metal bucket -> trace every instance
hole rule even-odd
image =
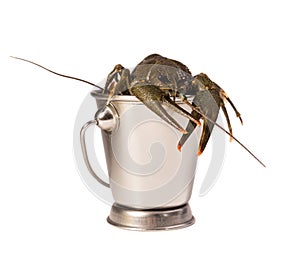
[[[87,122],[81,129],[81,143],[84,160],[90,172],[98,182],[111,189],[115,203],[112,208],[108,221],[112,224],[125,228],[143,230],[170,229],[191,225],[194,221],[188,202],[191,196],[197,162],[197,149],[199,137],[199,130],[192,134],[190,138],[183,147],[181,153],[177,149],[177,144],[182,134],[172,127],[151,111],[141,102],[133,96],[114,96],[109,105],[106,105],[106,99],[103,95],[96,92],[91,92],[96,100],[98,109],[94,120]],[[104,181],[97,176],[89,163],[85,140],[85,132],[92,125],[98,125],[101,129],[108,171],[109,181]],[[175,113],[173,116],[184,128],[189,120],[185,118]],[[185,103],[177,102],[182,108],[187,109]]]

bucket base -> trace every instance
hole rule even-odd
[[[135,209],[127,207],[114,203],[111,209],[110,215],[107,219],[108,223],[109,223],[120,228],[132,230],[146,231],[157,230],[166,230],[177,229],[187,227],[195,223],[195,219],[192,214],[190,207],[188,203],[182,206],[169,208],[151,209],[142,210],[140,209]]]

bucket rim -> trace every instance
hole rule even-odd
[[[111,98],[111,102],[117,101],[120,102],[133,102],[143,104],[138,98],[132,95],[115,95]],[[106,101],[109,95],[98,92],[100,91],[95,90],[90,92],[91,96],[92,96],[97,100],[102,101]],[[194,95],[187,95],[185,96],[189,99],[187,100],[192,100],[194,97]],[[178,98],[176,98],[175,102],[180,102],[182,101]]]

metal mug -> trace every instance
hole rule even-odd
[[[106,98],[94,91],[92,95],[96,100],[98,110],[95,115],[95,119],[88,122],[81,128],[81,145],[84,159],[88,169],[95,179],[106,187],[110,187],[115,203],[111,212],[110,219],[117,213],[120,219],[120,210],[128,216],[133,211],[136,217],[136,211],[151,212],[155,214],[155,219],[162,219],[162,212],[157,215],[157,211],[172,211],[172,216],[178,222],[179,226],[185,221],[191,224],[193,219],[184,219],[178,220],[177,218],[184,217],[183,212],[175,209],[180,208],[187,210],[188,217],[192,218],[191,213],[187,204],[191,196],[197,163],[197,149],[200,131],[196,130],[182,148],[181,153],[176,149],[181,133],[172,127],[151,111],[141,102],[133,96],[114,96],[108,105],[106,105]],[[102,181],[92,168],[88,158],[85,140],[86,130],[94,124],[101,128],[103,142],[108,171],[109,181]],[[174,117],[184,128],[188,122],[186,118],[174,113]],[[178,105],[188,110],[186,104],[177,101]],[[141,217],[146,221],[140,214],[137,221],[141,223]],[[160,229],[160,223],[156,226]]]

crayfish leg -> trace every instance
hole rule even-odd
[[[120,79],[117,83],[115,89],[115,94],[129,95],[130,81],[130,73],[129,69],[123,69],[121,72]]]
[[[232,128],[229,116],[226,108],[224,104],[222,104],[221,107],[226,119],[228,128],[229,129],[230,137],[230,141],[231,143],[233,139],[232,136]]]
[[[112,97],[116,94],[120,94],[125,91],[129,89],[130,74],[129,70],[124,68],[122,65],[118,64],[114,68],[107,78],[104,90],[104,94],[108,94],[107,105],[109,104]]]
[[[199,109],[199,107],[197,107],[194,103],[190,103],[185,95],[184,95],[180,93],[179,92],[177,96],[181,99],[180,100],[187,105],[194,111],[199,113],[200,115],[201,113]]]
[[[243,121],[241,117],[241,115],[236,108],[228,96],[227,99],[227,100],[230,104],[235,112],[237,117],[239,118],[242,125],[243,125]]]
[[[240,120],[240,121],[243,126],[243,121],[241,117],[241,115],[233,103],[229,97],[223,89],[221,89],[220,92],[221,97],[223,97],[223,101],[226,100],[227,100],[233,109],[236,115]],[[224,113],[225,115],[225,112]]]
[[[186,128],[187,134],[182,135],[182,136],[179,141],[177,147],[177,148],[180,152],[182,147],[183,146],[195,129],[196,128],[196,124],[194,122],[190,121],[189,121],[187,126]],[[195,119],[200,120],[201,116],[197,111],[192,111],[191,114]]]
[[[184,109],[179,106],[172,100],[168,97],[164,97],[164,105],[165,105],[172,110],[177,113],[187,118],[198,126],[201,126],[199,119],[197,119],[191,114]]]
[[[180,131],[181,133],[186,134],[187,132],[173,117],[169,115],[167,111],[164,109],[159,101],[151,101],[147,102],[143,101],[144,105],[148,107],[151,110],[176,129]]]

